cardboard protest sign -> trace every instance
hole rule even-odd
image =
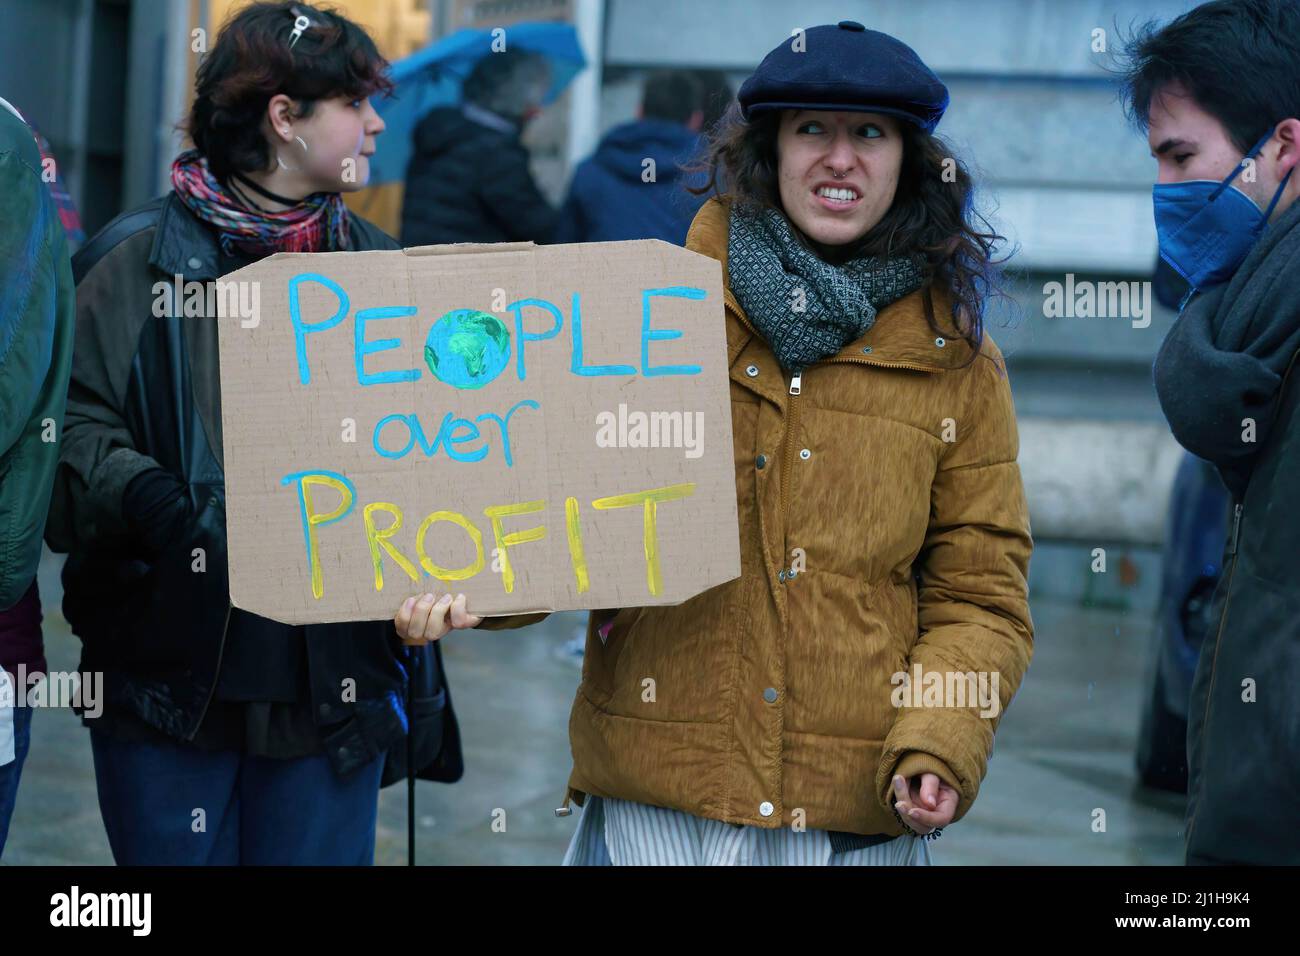
[[[231,600],[239,607],[289,624],[389,618],[408,595],[438,590],[466,593],[470,610],[481,615],[677,603],[740,574],[721,271],[718,261],[656,240],[557,246],[460,244],[393,251],[276,255],[224,277],[230,300],[257,306],[219,319],[223,438]]]

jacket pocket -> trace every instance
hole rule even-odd
[[[867,632],[883,636],[891,666],[897,664],[900,668],[906,665],[919,638],[918,597],[915,582],[911,579],[901,582],[891,578],[872,582],[863,582],[861,596],[867,622]]]
[[[646,608],[636,607],[619,609],[611,619],[606,617],[603,621],[594,611],[589,622],[586,646],[583,658],[583,683],[588,696],[603,706],[613,694],[616,668],[619,657],[629,642],[632,630]],[[604,641],[600,636],[601,626],[605,623],[609,624]]]
[[[733,602],[743,579],[737,579],[704,592],[680,604],[650,606],[640,610],[608,660],[609,696],[600,701],[608,712],[620,716],[659,721],[720,722],[729,714],[737,677],[738,648],[748,630],[748,610]]]

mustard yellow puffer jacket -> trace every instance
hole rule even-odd
[[[884,309],[868,333],[802,373],[798,394],[727,288],[726,316],[742,576],[676,606],[592,612],[581,678],[569,725],[574,764],[566,796],[583,803],[587,792],[674,808],[704,817],[771,828],[799,822],[809,828],[896,835],[904,831],[891,811],[891,776],[933,772],[959,792],[958,820],[969,810],[985,772],[997,725],[1033,654],[1026,579],[1032,541],[1017,458],[1018,440],[1011,394],[1001,353],[986,335],[981,355],[963,368],[971,350],[958,336],[939,337],[928,327],[921,290]],[[726,264],[728,223],[726,198],[707,201],[693,221],[686,247]],[[954,691],[958,674],[967,693],[983,678],[997,705],[983,708],[972,696],[939,698],[932,682]],[[521,626],[545,615],[487,619],[488,628]],[[935,314],[947,316],[947,299],[934,295]]]

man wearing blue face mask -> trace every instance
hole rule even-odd
[[[1185,835],[1187,863],[1300,864],[1300,577],[1293,564],[1300,542],[1300,271],[1300,176],[1293,175],[1300,158],[1300,4],[1295,0],[1218,0],[1192,10],[1162,27],[1147,25],[1129,42],[1124,92],[1130,113],[1145,130],[1159,170],[1153,200],[1161,256],[1191,287],[1153,366],[1156,390],[1175,437],[1186,449],[1214,464],[1232,496],[1234,512],[1208,634],[1193,683],[1188,728],[1189,785]]]

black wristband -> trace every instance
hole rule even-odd
[[[911,828],[898,811],[896,802],[890,804],[895,816],[903,827],[905,831],[926,840],[933,840],[938,838],[942,833],[942,827],[936,827],[926,834],[920,834]]]

